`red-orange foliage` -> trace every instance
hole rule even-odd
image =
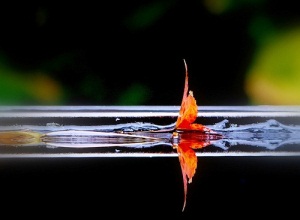
[[[179,131],[192,131],[203,132],[205,133],[210,131],[209,128],[201,124],[194,123],[197,118],[198,112],[198,107],[192,91],[187,91],[189,90],[188,81],[188,74],[187,65],[185,61],[184,61],[186,73],[185,76],[185,83],[183,96],[178,118],[176,122],[176,129]],[[197,166],[197,157],[195,151],[192,149],[198,149],[206,146],[210,144],[210,141],[200,141],[184,139],[179,141],[178,145],[176,147],[179,158],[183,178],[184,190],[184,202],[182,211],[184,211],[186,205],[187,189],[187,184],[192,182],[192,179],[195,174]]]

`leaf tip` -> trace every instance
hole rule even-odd
[[[187,60],[183,59],[185,67],[186,73],[187,71],[187,66],[186,61]]]

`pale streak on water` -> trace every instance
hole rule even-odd
[[[31,157],[35,158],[68,157],[167,157],[179,156],[172,148],[173,143],[172,134],[174,123],[169,121],[175,121],[179,110],[179,106],[54,106],[48,106],[40,107],[29,106],[25,107],[5,107],[0,112],[0,119],[7,120],[13,119],[15,123],[22,119],[28,119],[36,121],[44,121],[39,123],[25,124],[19,123],[0,125],[0,131],[32,131],[41,133],[43,137],[39,143],[20,145],[29,148],[29,151],[18,151],[17,147],[11,152],[0,153],[0,157]],[[210,145],[196,152],[197,157],[244,156],[300,156],[300,106],[205,106],[199,107],[198,122],[207,121],[206,125],[224,137],[218,140],[212,140]],[[111,120],[113,124],[85,124],[85,120]],[[162,121],[169,120],[167,124],[157,124],[152,121],[158,119]],[[65,124],[57,123],[65,120],[70,120]],[[108,150],[102,151],[103,147]]]

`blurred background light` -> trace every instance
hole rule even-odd
[[[300,28],[296,27],[287,30],[283,30],[275,36],[274,36],[257,51],[253,62],[250,68],[245,81],[245,89],[250,99],[253,104],[290,105],[300,105],[300,86],[299,88],[300,80]]]
[[[180,105],[184,78],[184,58],[189,68],[190,84],[199,105],[299,104],[299,90],[297,85],[299,80],[298,60],[300,15],[295,2],[290,0],[284,2],[277,0],[243,0],[239,1],[229,0],[200,0],[194,1],[174,0],[148,0],[146,1],[130,1],[104,2],[100,4],[76,3],[72,4],[47,2],[41,3],[34,2],[3,6],[0,10],[1,35],[0,40],[0,105],[10,104],[21,105],[31,104],[38,105]]]

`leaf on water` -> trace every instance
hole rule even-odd
[[[183,96],[181,105],[178,118],[177,117],[176,126],[177,129],[181,129],[196,130],[206,132],[210,131],[210,129],[205,126],[201,125],[202,124],[192,123],[197,119],[198,111],[198,107],[192,91],[189,91],[188,78],[188,71],[186,62],[184,61],[186,73],[185,71],[185,82]]]
[[[210,140],[202,140],[204,141],[184,139],[179,141],[178,145],[175,146],[178,154],[183,178],[184,190],[184,201],[182,211],[184,211],[186,205],[187,191],[187,184],[192,182],[192,179],[195,174],[197,166],[197,157],[195,151],[192,149],[197,149],[202,148],[210,144]],[[178,118],[176,122],[176,129],[179,130],[197,131],[202,132],[208,132],[211,130],[205,126],[201,124],[194,123],[197,117],[198,113],[198,107],[192,91],[189,91],[188,80],[188,74],[187,65],[184,59],[185,69],[186,70],[185,77],[185,83],[183,96]]]
[[[193,98],[193,93],[192,91],[188,92],[188,74],[187,65],[184,59],[185,69],[186,70],[185,77],[185,82],[183,96],[181,104],[181,109],[180,107],[179,115],[177,119],[176,126],[177,129],[183,128],[189,128],[190,124],[194,122],[196,120],[198,111],[196,101],[194,97]]]

